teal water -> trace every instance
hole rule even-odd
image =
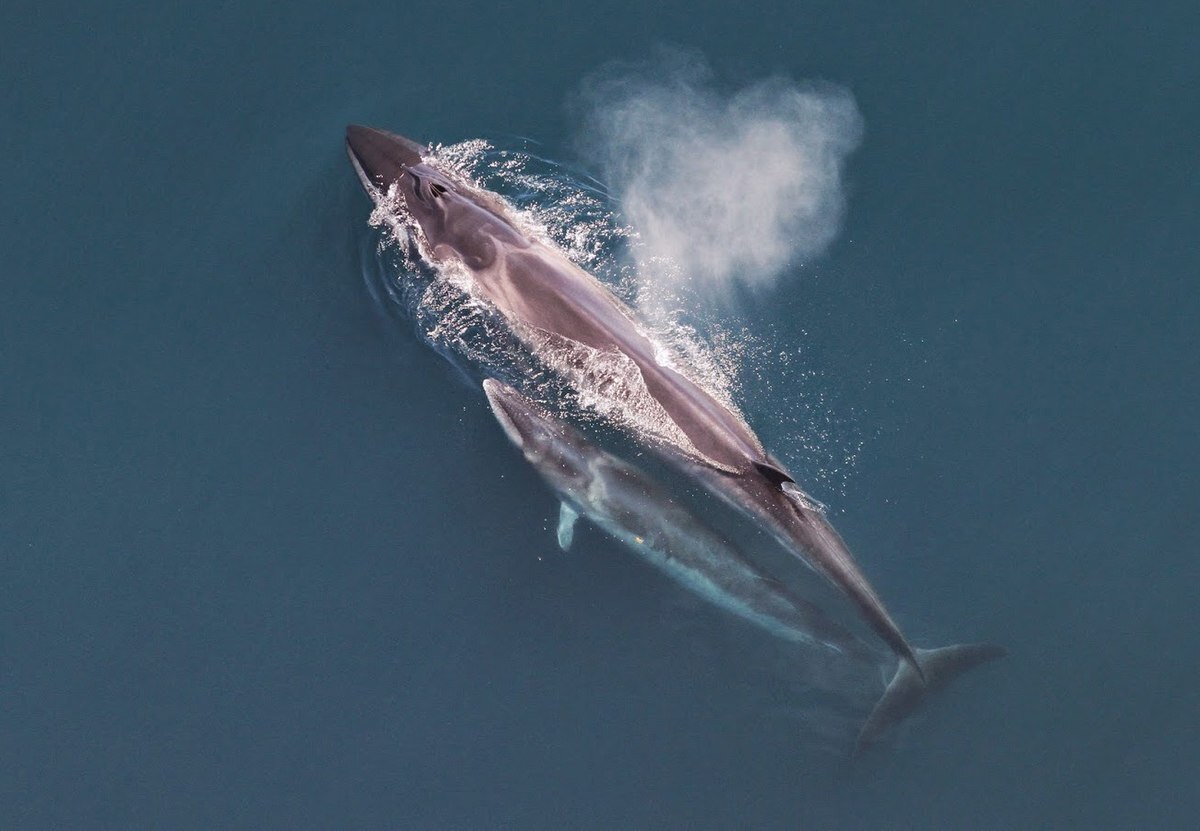
[[[59,6],[16,1],[0,7],[0,276],[0,825],[7,828],[1188,828],[1195,822],[1200,723],[1196,699],[1197,375],[1198,25],[1193,6],[763,4],[534,6],[365,5]],[[580,121],[572,102],[585,78],[612,59],[642,59],[660,42],[696,48],[730,89],[773,74],[834,83],[853,94],[865,131],[846,168],[846,218],[828,253],[785,275],[736,320],[778,345],[803,344],[816,400],[835,423],[817,458],[855,458],[818,492],[905,629],[920,643],[988,637],[1014,653],[941,699],[896,745],[855,767],[810,751],[781,652],[695,603],[592,533],[567,557],[553,548],[554,501],[505,443],[477,391],[373,302],[362,278],[361,242],[368,208],[343,154],[342,129],[352,120],[446,142],[486,135],[532,136],[551,158],[572,160]],[[765,385],[743,404],[770,443],[784,439],[774,415],[792,393]]]

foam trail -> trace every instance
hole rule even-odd
[[[631,249],[639,267],[639,304],[653,318],[686,300],[730,300],[740,287],[758,291],[772,286],[788,267],[822,252],[836,236],[843,212],[842,168],[847,155],[857,146],[863,126],[851,94],[831,85],[800,84],[782,77],[769,78],[728,94],[718,91],[703,59],[692,53],[665,49],[649,63],[613,65],[586,80],[576,102],[584,119],[578,143],[581,152],[599,166],[637,237]]]

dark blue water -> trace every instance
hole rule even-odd
[[[932,5],[894,10],[854,4],[479,5],[218,5],[188,12],[160,6],[15,3],[0,8],[0,276],[0,824],[7,828],[1187,828],[1200,808],[1197,692],[1197,314],[1200,67],[1194,6]],[[696,47],[731,88],[774,73],[838,83],[853,93],[867,131],[847,170],[849,211],[830,252],[758,298],[744,321],[785,345],[802,340],[842,442],[865,438],[855,465],[829,493],[841,529],[908,632],[920,643],[988,637],[1014,653],[943,698],[898,744],[855,767],[811,752],[791,703],[781,652],[694,602],[591,532],[569,556],[553,548],[554,501],[508,446],[475,390],[373,303],[362,281],[361,234],[369,208],[343,155],[342,127],[352,120],[446,141],[497,133],[536,137],[549,155],[569,160],[578,123],[569,105],[583,78],[613,58],[642,58],[660,41]],[[775,409],[762,397],[744,402],[752,417]]]

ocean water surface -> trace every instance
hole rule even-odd
[[[1200,70],[1192,5],[936,4],[882,9],[870,4],[431,4],[47,5],[16,0],[0,7],[0,219],[0,826],[7,828],[1190,828],[1199,809],[1197,478]],[[821,502],[914,643],[994,640],[1012,654],[966,677],[874,753],[852,762],[840,748],[870,701],[816,701],[794,651],[695,599],[592,529],[581,527],[570,553],[556,548],[557,501],[503,437],[474,381],[442,355],[455,344],[436,303],[415,304],[386,258],[342,143],[346,123],[370,123],[487,160],[521,158],[488,181],[635,305],[748,420]]]

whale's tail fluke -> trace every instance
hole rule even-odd
[[[959,644],[935,649],[917,649],[915,652],[925,676],[924,682],[908,661],[900,660],[893,678],[865,722],[859,734],[855,750],[856,755],[875,744],[886,733],[918,709],[929,696],[945,688],[967,671],[1008,654],[1008,650],[1003,647],[989,644]]]

